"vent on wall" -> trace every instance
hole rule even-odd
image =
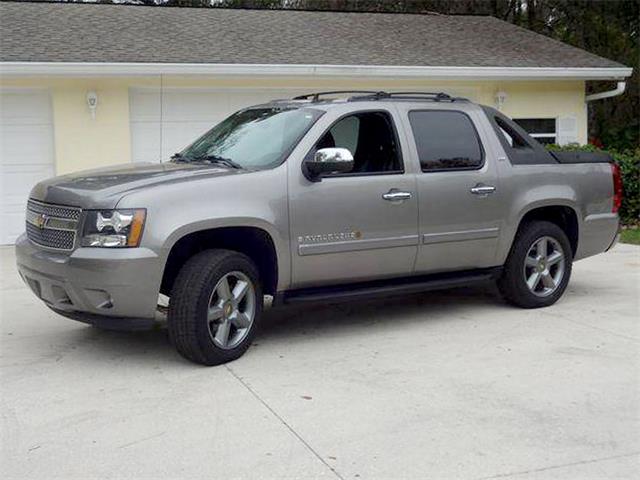
[[[560,145],[566,145],[574,143],[578,143],[577,120],[575,116],[566,116],[562,117],[559,117],[557,121],[558,143]]]

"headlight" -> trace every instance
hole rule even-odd
[[[84,223],[81,245],[87,247],[137,247],[141,240],[146,214],[146,210],[142,209],[120,209],[118,210],[111,210],[87,211]]]

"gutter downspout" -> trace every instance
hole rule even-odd
[[[613,90],[593,94],[585,96],[585,101],[588,102],[618,96],[624,93],[626,88],[626,82],[622,81],[617,81],[617,87]]]

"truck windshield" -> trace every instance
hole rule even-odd
[[[263,108],[252,108],[240,111],[232,115],[214,127],[181,152],[173,156],[174,162],[197,162],[221,164],[233,168],[244,168],[253,169],[268,168],[280,165],[302,137],[324,112],[308,108],[265,107]]]

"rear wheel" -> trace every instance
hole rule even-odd
[[[541,221],[536,221],[524,225],[520,228],[504,267],[503,273],[498,282],[498,286],[505,299],[510,303],[525,308],[536,308],[552,305],[562,296],[570,278],[572,266],[572,251],[568,238],[562,229],[553,223]]]
[[[262,293],[257,269],[251,260],[243,254],[226,250],[210,250],[195,255],[184,265],[175,281],[169,304],[168,326],[170,339],[182,356],[192,361],[206,365],[216,365],[233,360],[241,356],[249,348],[259,323],[262,311]]]

